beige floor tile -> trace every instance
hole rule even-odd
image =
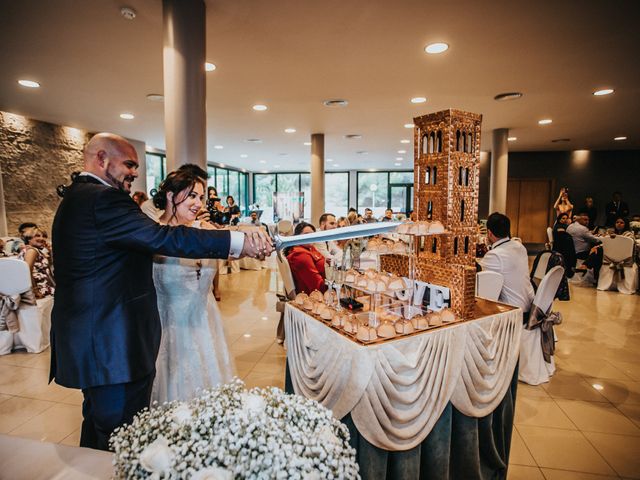
[[[558,373],[552,377],[549,383],[543,385],[542,388],[553,398],[557,398],[591,401],[607,401],[604,397],[586,381],[579,375],[574,374]]]
[[[640,362],[620,361],[613,359],[608,359],[609,362],[622,371],[632,379],[636,381],[640,381]]]
[[[625,415],[639,427],[640,427],[640,405],[617,405],[618,410],[619,410]]]
[[[75,446],[75,447],[79,446],[80,442],[81,429],[79,428],[73,432],[62,440],[59,443],[70,446]]]
[[[77,406],[57,403],[53,405],[51,408],[37,415],[9,432],[13,435],[30,438],[37,440],[57,443],[64,439],[80,427],[82,419],[81,408]]]
[[[640,436],[640,429],[619,410],[609,403],[591,402],[558,399],[557,402],[560,407],[577,427],[582,431],[620,434]]]
[[[268,387],[272,386],[284,389],[284,373],[277,375],[267,373],[251,372],[246,376],[245,381],[247,388],[260,387]]]
[[[539,468],[534,466],[526,466],[510,464],[508,468],[507,480],[545,480],[545,478],[542,474]]]
[[[558,470],[546,468],[541,468],[543,474],[546,480],[611,480],[620,478],[615,476],[591,474],[583,472],[578,472],[563,470]]]
[[[235,361],[235,370],[234,374],[243,379],[253,368],[256,364],[256,362],[240,361]]]
[[[63,403],[80,406],[82,405],[84,398],[81,390],[72,389],[68,389],[69,393],[66,397],[61,400],[62,404]]]
[[[550,398],[550,396],[542,385],[535,386],[526,384],[521,382],[517,386],[517,397],[519,398],[523,397],[538,398]]]
[[[640,443],[639,438],[619,435],[586,432],[585,435],[598,451],[615,470],[621,476],[629,478],[640,478]]]
[[[528,449],[524,443],[516,427],[514,426],[512,437],[510,454],[509,459],[510,469],[511,465],[526,466],[536,466],[536,463]]]
[[[275,338],[251,337],[246,337],[243,335],[230,346],[230,350],[233,352],[243,352],[252,351],[265,353],[271,346],[275,340]]]
[[[593,388],[598,389],[599,393],[609,401],[615,404],[632,405],[640,405],[640,382],[628,380],[616,380],[601,378],[584,378]]]
[[[234,362],[249,362],[254,364],[258,361],[264,356],[264,352],[244,351],[236,352],[232,350],[231,352],[234,358]]]
[[[576,429],[576,427],[565,413],[560,408],[553,399],[540,397],[538,398],[521,397],[516,401],[515,425],[528,425],[546,427],[570,429]]]
[[[9,400],[10,398],[14,398],[10,395],[2,394],[0,394],[0,404],[7,400]]]
[[[268,354],[276,354],[286,356],[286,350],[284,346],[284,344],[280,344],[276,342],[274,342],[267,351]]]
[[[17,396],[57,402],[61,402],[72,393],[72,389],[63,387],[52,382],[53,383],[40,383],[32,385],[17,393]]]
[[[605,360],[594,359],[592,354],[589,358],[584,357],[580,358],[576,356],[566,359],[562,363],[562,370],[566,372],[574,372],[586,377],[594,377],[610,379],[632,380],[624,372]]]
[[[12,395],[15,395],[29,387],[45,384],[48,380],[48,373],[43,370],[25,367],[6,365],[0,365],[0,393]]]
[[[279,375],[283,373],[285,369],[286,357],[279,355],[273,355],[266,353],[256,364],[253,368],[251,372],[262,373],[269,373],[275,375]]]
[[[518,430],[538,466],[557,469],[608,475],[614,474],[613,470],[598,452],[584,436],[581,432],[568,430],[523,425],[518,426]]]
[[[20,397],[11,397],[0,404],[0,433],[8,433],[12,430],[55,405],[56,403]]]

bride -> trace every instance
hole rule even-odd
[[[150,400],[161,402],[179,400],[188,400],[196,396],[198,390],[209,388],[221,383],[229,382],[233,375],[233,368],[225,338],[220,314],[211,290],[212,281],[216,270],[216,260],[196,260],[159,256],[154,256],[153,277],[155,286],[162,329],[162,339],[156,363],[156,375]],[[206,174],[201,168],[180,168],[169,174],[161,184],[154,198],[154,205],[165,212],[159,217],[159,223],[174,226],[180,225],[210,229],[215,228],[207,222],[195,220],[203,205]]]

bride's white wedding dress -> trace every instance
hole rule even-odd
[[[157,293],[158,305],[162,328],[162,338],[156,365],[156,375],[153,387],[151,400],[161,402],[179,400],[185,401],[194,398],[199,390],[213,387],[219,384],[229,382],[233,376],[232,360],[225,339],[221,316],[211,290],[216,269],[217,261],[208,259],[196,260],[159,256],[155,256],[153,264],[153,277]]]

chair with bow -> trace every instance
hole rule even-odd
[[[476,296],[490,300],[497,301],[500,295],[504,281],[503,275],[497,272],[489,271],[482,271],[477,273],[476,278]]]
[[[531,307],[528,318],[525,322],[521,338],[519,371],[518,380],[531,385],[537,385],[548,382],[550,378],[555,372],[555,363],[553,357],[555,342],[553,326],[561,323],[562,319],[560,312],[552,312],[551,309],[556,292],[563,277],[563,269],[560,265],[551,269],[541,281]]]
[[[631,238],[618,235],[614,237],[607,237],[603,238],[603,261],[599,276],[597,287],[598,290],[612,290],[617,289],[620,293],[629,294],[635,293],[638,287],[638,267],[634,261],[634,251],[635,241]]]
[[[278,301],[276,305],[276,310],[281,314],[279,323],[277,327],[277,339],[279,343],[283,343],[285,337],[284,326],[284,310],[286,302],[295,298],[296,292],[293,276],[287,259],[281,250],[276,251],[276,260],[278,268],[283,284],[284,294],[277,293]]]
[[[28,264],[21,260],[10,258],[8,259],[0,259],[0,354],[10,353],[13,348],[24,348],[31,353],[39,353],[48,347],[51,322],[51,313],[53,305],[53,297],[49,296],[36,301],[31,291],[32,285]]]

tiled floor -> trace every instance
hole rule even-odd
[[[615,478],[640,478],[640,297],[572,286],[572,301],[555,303],[557,309],[563,312],[564,320],[556,332],[559,338],[556,355],[558,371],[549,384],[536,387],[519,384],[509,479],[592,480]],[[37,355],[17,353],[0,357],[0,432],[47,441],[77,446],[79,439],[81,393],[47,383],[49,351]],[[237,374],[250,386],[283,385],[285,350],[273,340],[278,317],[275,311],[276,271],[264,270],[259,272],[246,271],[221,277],[223,296],[220,307],[224,319],[228,342],[235,359]]]

